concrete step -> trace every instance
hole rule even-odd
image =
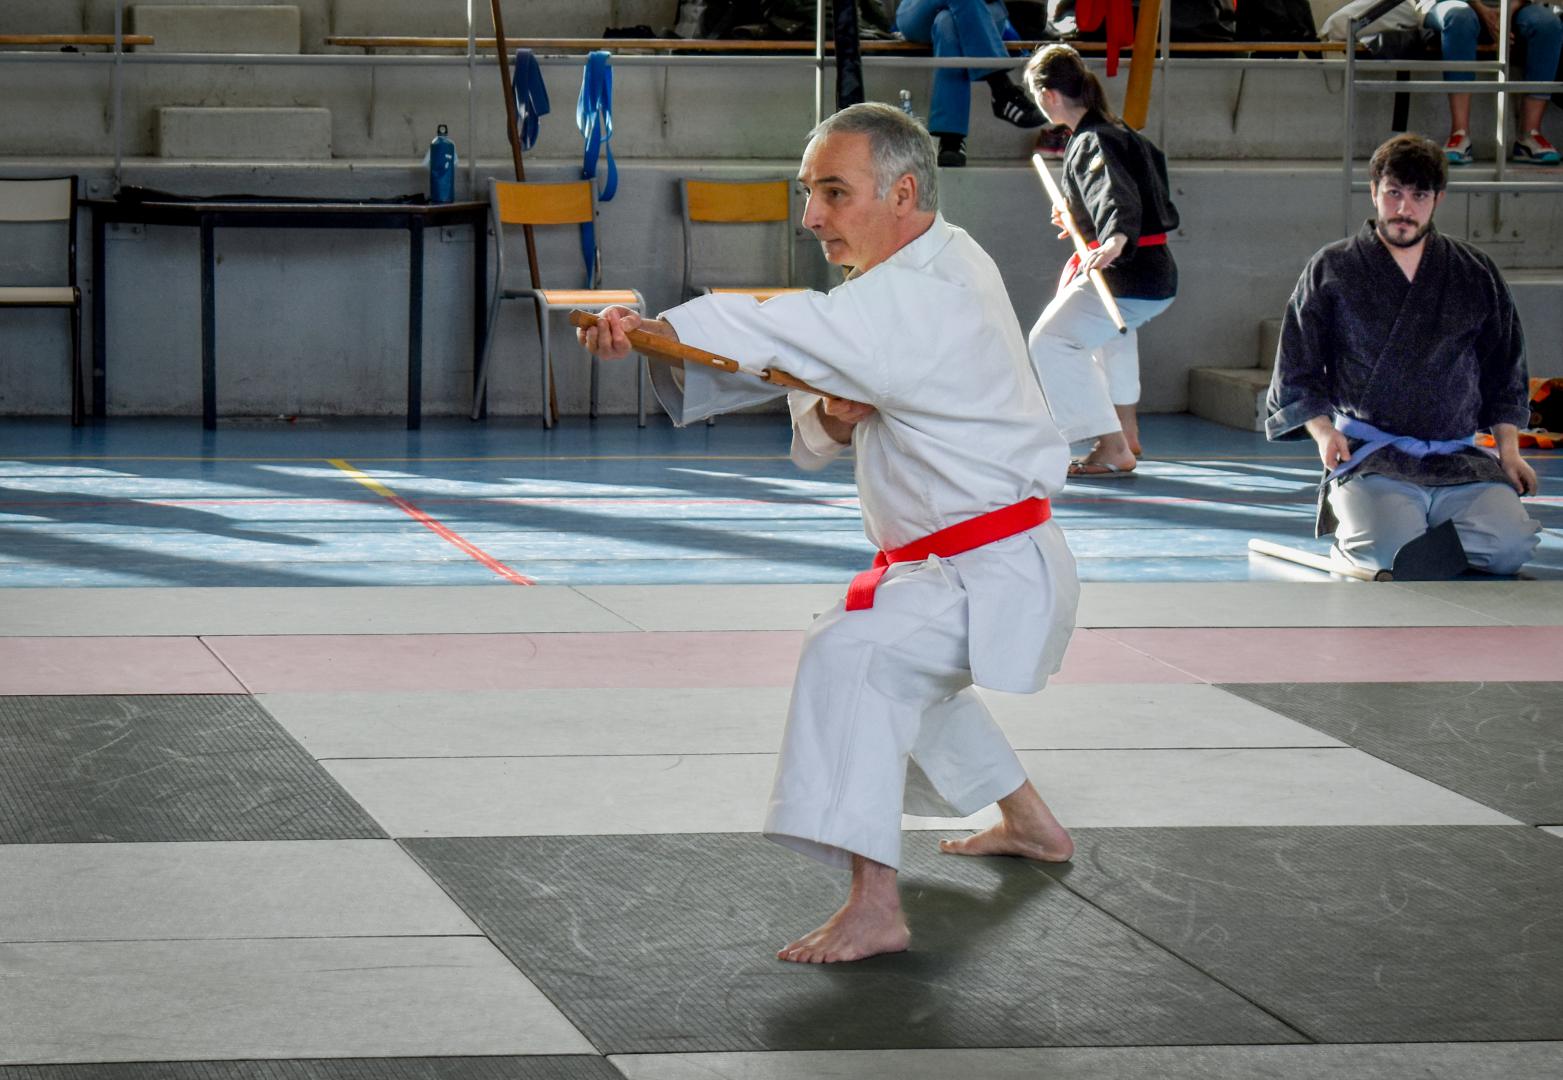
[[[1543,378],[1563,377],[1563,269],[1525,269],[1504,271],[1505,278],[1514,297],[1525,336],[1529,373],[1532,377]]]
[[[153,35],[157,43],[144,49],[161,52],[298,54],[301,50],[301,19],[299,7],[290,5],[140,4],[130,6],[129,26],[136,32]]]
[[[563,37],[599,37],[608,26],[649,25],[658,33],[675,25],[678,0],[504,0],[501,7],[507,38]],[[467,0],[334,0],[332,33],[345,36],[466,36]],[[492,35],[490,4],[484,1],[473,5],[478,36]]]
[[[332,158],[332,122],[330,110],[319,108],[227,108],[167,107],[158,109],[158,148],[160,157],[205,160],[324,160]]]
[[[75,34],[85,32],[82,12],[79,6],[54,0],[5,0],[0,6],[0,34]]]
[[[1271,373],[1264,368],[1196,368],[1189,371],[1189,411],[1203,418],[1248,431],[1264,431],[1264,401]]]
[[[1258,367],[1267,371],[1274,367],[1281,329],[1282,319],[1278,318],[1261,319],[1259,330]]]

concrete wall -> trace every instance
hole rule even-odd
[[[1274,63],[1247,71],[1173,68],[1164,135],[1158,92],[1147,131],[1168,149],[1183,226],[1173,243],[1184,275],[1181,300],[1143,335],[1146,408],[1182,409],[1190,367],[1253,364],[1260,320],[1278,313],[1306,256],[1340,234],[1341,72]],[[462,157],[459,198],[511,168],[495,67],[478,66],[475,128],[469,124],[466,68],[132,65],[125,65],[124,182],[192,194],[243,193],[355,197],[405,194],[425,187],[419,161],[438,123],[448,123]],[[229,413],[397,413],[402,409],[406,319],[406,238],[394,233],[230,233],[219,236],[221,404]],[[791,175],[814,109],[811,68],[762,63],[660,69],[618,63],[614,138],[622,173],[620,197],[603,208],[607,284],[640,287],[657,307],[675,303],[682,267],[675,178],[695,172],[734,177]],[[111,412],[190,414],[199,407],[196,238],[192,230],[154,229],[118,234],[110,241]],[[993,251],[1023,324],[1029,325],[1050,295],[1065,250],[1047,228],[1041,191],[1025,163],[1032,136],[993,119],[979,87],[972,114],[971,167],[943,172],[945,212]],[[60,63],[0,62],[0,175],[83,174],[90,195],[112,193],[111,68],[78,56]],[[1536,373],[1562,373],[1563,197],[1507,196],[1495,230],[1491,197],[1452,196],[1439,215],[1442,228],[1482,243],[1504,267],[1533,271],[1516,289],[1531,335]],[[213,161],[249,155],[237,123],[196,161],[157,161],[158,109],[192,107],[329,109],[333,162]],[[426,407],[432,414],[465,412],[470,378],[470,238],[458,229],[427,244]],[[37,311],[0,319],[0,413],[64,412],[64,319]],[[466,0],[298,0],[304,50],[320,50],[328,33],[461,33]],[[674,0],[505,0],[511,34],[596,34],[606,25],[671,22]],[[544,67],[554,108],[528,161],[529,177],[575,176],[582,142],[572,120],[581,62],[577,57]],[[501,414],[537,411],[531,313],[512,303],[502,318],[493,405]],[[0,30],[111,30],[112,0],[8,0],[0,5]],[[890,101],[905,87],[925,112],[930,79],[926,69],[869,68],[869,96]],[[1387,133],[1391,99],[1363,94],[1354,151],[1360,160]],[[584,407],[584,373],[559,330],[560,374],[566,408]],[[544,257],[573,286],[580,260],[572,234],[545,238]],[[1411,126],[1438,133],[1447,121],[1440,98],[1417,98]],[[622,370],[610,372],[604,395],[610,410],[633,408],[633,380]],[[807,238],[797,244],[802,278],[828,285],[830,276]],[[1490,125],[1490,100],[1481,98],[1475,127]],[[1548,110],[1550,134],[1563,141],[1557,110]]]
[[[400,414],[404,397],[407,262],[405,237],[398,233],[229,230],[218,234],[220,406],[225,415]],[[1326,167],[1188,165],[1173,168],[1174,193],[1185,223],[1173,241],[1184,283],[1179,301],[1141,335],[1146,409],[1171,412],[1185,408],[1188,369],[1203,366],[1247,366],[1255,361],[1260,319],[1278,315],[1307,256],[1340,233],[1338,176]],[[109,240],[110,412],[120,414],[195,414],[200,411],[198,243],[194,229],[154,228],[116,232]],[[1021,323],[1028,327],[1050,296],[1066,250],[1052,235],[1035,178],[1021,167],[972,167],[943,173],[943,210],[951,221],[968,228],[998,261]],[[619,197],[601,208],[606,286],[640,288],[654,310],[677,303],[683,261],[675,181],[682,174],[740,177],[785,175],[793,163],[780,161],[739,166],[634,162],[622,168]],[[430,234],[426,266],[425,410],[432,414],[465,412],[471,379],[470,238],[465,228]],[[324,195],[384,195],[416,189],[422,177],[415,167],[251,168],[139,165],[127,170],[126,182],[199,193],[309,191]],[[67,404],[62,364],[68,344],[63,317],[43,311],[0,320],[0,413],[61,413]],[[1508,222],[1524,239],[1492,243],[1486,197],[1452,196],[1438,215],[1452,235],[1484,234],[1484,247],[1507,267],[1546,267],[1555,262],[1560,224],[1555,200],[1535,196],[1508,208]],[[538,413],[534,318],[526,304],[510,302],[500,319],[492,407],[499,414]],[[1560,274],[1533,271],[1515,276],[1532,342],[1533,374],[1563,375]],[[582,264],[573,230],[539,233],[546,284],[574,287]],[[553,330],[563,407],[584,411],[586,369],[562,321]],[[633,409],[633,383],[626,368],[605,375],[604,403],[610,413]],[[827,287],[832,277],[812,242],[802,238],[797,245],[799,278]],[[539,179],[568,179],[571,168],[537,164],[529,175]],[[107,173],[87,169],[92,190],[107,191]],[[84,288],[95,288],[83,259]]]
[[[406,159],[420,157],[437,124],[446,122],[463,155],[508,159],[503,104],[496,67],[485,61],[475,71],[476,129],[468,124],[467,68],[457,67],[323,67],[127,63],[124,75],[124,153],[130,157],[154,155],[157,109],[170,106],[317,107],[332,110],[334,156],[345,159]],[[620,157],[747,159],[791,158],[814,118],[813,68],[764,60],[746,67],[654,68],[621,64],[615,68],[615,151]],[[1186,160],[1340,160],[1343,104],[1341,71],[1276,65],[1241,73],[1235,70],[1173,69],[1164,126],[1162,94],[1153,97],[1148,133],[1163,141],[1170,157]],[[14,157],[101,156],[114,154],[110,67],[79,56],[49,64],[0,62],[0,149]],[[579,153],[580,139],[572,117],[581,79],[581,60],[545,60],[544,74],[554,111],[544,119],[535,157],[564,160]],[[985,87],[974,92],[968,153],[972,161],[1021,161],[1028,155],[1033,135],[993,119]],[[892,102],[907,88],[919,115],[929,106],[930,74],[924,69],[869,67],[866,80],[870,98]],[[1392,120],[1390,95],[1360,95],[1355,153],[1363,157],[1384,137]],[[1447,110],[1439,97],[1421,94],[1412,103],[1411,128],[1440,136],[1447,127]],[[1491,158],[1492,101],[1479,95],[1472,114],[1479,158]],[[1563,139],[1558,110],[1549,110],[1545,124],[1555,137]],[[1109,81],[1110,96],[1120,96],[1126,76]]]

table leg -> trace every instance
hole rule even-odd
[[[203,428],[210,431],[216,429],[216,372],[215,339],[216,332],[214,226],[210,216],[202,215],[200,223],[202,331],[202,394]]]
[[[488,312],[487,287],[487,269],[488,239],[487,218],[486,213],[471,225],[474,233],[473,280],[473,370],[474,392],[476,392],[481,361],[486,345]],[[485,394],[480,405],[479,418],[486,417],[487,399]]]
[[[91,254],[93,279],[92,322],[92,410],[95,418],[106,418],[106,295],[107,291],[105,247],[106,220],[95,210],[91,213],[92,225]]]
[[[410,252],[409,318],[407,408],[406,426],[410,431],[421,427],[421,404],[423,325],[424,229],[422,218],[409,214]]]

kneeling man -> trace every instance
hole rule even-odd
[[[1525,511],[1518,496],[1536,493],[1536,473],[1518,453],[1517,432],[1529,415],[1523,336],[1511,295],[1493,261],[1471,245],[1439,234],[1432,221],[1448,182],[1445,156],[1435,144],[1418,136],[1401,134],[1380,145],[1370,160],[1370,189],[1376,214],[1355,236],[1323,247],[1304,268],[1287,308],[1267,402],[1266,434],[1273,440],[1312,436],[1328,473],[1321,487],[1318,535],[1336,534],[1336,548],[1355,565],[1388,570],[1399,557],[1407,566],[1437,569],[1411,576],[1452,576],[1467,567],[1512,575],[1531,557],[1539,541],[1539,526]],[[1496,455],[1473,444],[1479,428],[1492,432]]]

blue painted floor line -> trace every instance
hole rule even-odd
[[[527,421],[431,421],[422,432],[407,432],[393,421],[338,421],[290,425],[226,424],[209,433],[187,420],[116,420],[75,430],[57,421],[0,421],[0,586],[507,584],[458,544],[466,543],[540,584],[842,583],[869,560],[849,461],[812,474],[797,471],[786,458],[787,428],[779,416],[746,416],[680,431],[660,421],[640,430],[628,418],[565,422],[550,433]],[[1086,581],[1299,580],[1297,572],[1245,550],[1254,536],[1322,552],[1328,544],[1311,536],[1318,461],[1296,443],[1282,444],[1185,416],[1148,416],[1142,420],[1148,456],[1132,479],[1071,484],[1054,505]],[[1529,454],[1542,478],[1543,494],[1527,505],[1549,531],[1530,569],[1537,577],[1563,577],[1563,454]],[[450,536],[436,535],[387,494],[435,520]]]

